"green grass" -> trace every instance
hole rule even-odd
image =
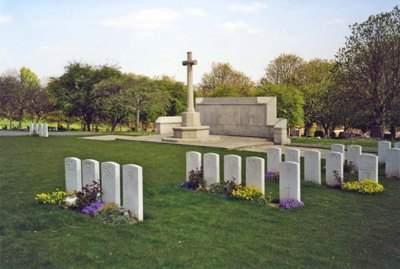
[[[303,138],[299,138],[291,137],[291,142],[294,143],[312,144],[325,145],[339,144],[350,145],[359,145],[363,147],[378,147],[379,140],[367,139],[331,139]],[[394,142],[392,142],[392,146],[394,146]]]
[[[330,189],[323,186],[315,186],[302,183],[302,198],[306,206],[295,210],[286,210],[237,201],[231,201],[216,195],[183,190],[175,187],[185,178],[185,152],[193,150],[223,154],[238,154],[243,157],[252,156],[265,157],[263,153],[256,153],[164,144],[124,141],[114,141],[110,142],[85,140],[74,137],[51,137],[47,138],[23,137],[0,137],[0,268],[7,268],[400,268],[400,180],[379,178],[386,191],[375,195],[364,195]],[[101,161],[114,161],[121,164],[134,163],[144,167],[144,222],[133,225],[108,225],[96,223],[93,219],[69,210],[54,209],[35,204],[34,197],[36,193],[53,191],[57,188],[64,188],[64,158],[71,156],[82,158],[91,158]],[[274,198],[278,198],[278,182],[267,182],[266,189]]]

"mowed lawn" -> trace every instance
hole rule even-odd
[[[223,154],[239,154],[244,158],[248,156],[267,157],[262,153],[222,150],[210,148],[124,141],[105,142],[85,140],[74,137],[52,137],[48,138],[24,137],[0,137],[0,258],[0,268],[400,268],[400,180],[379,178],[385,189],[384,193],[373,195],[362,195],[302,183],[301,195],[306,207],[293,210],[287,210],[226,199],[218,195],[187,191],[175,187],[185,179],[185,152],[193,150],[201,152],[213,152],[221,154],[221,171]],[[114,161],[121,164],[133,163],[143,166],[144,180],[144,222],[132,225],[108,225],[95,222],[92,218],[72,211],[45,207],[36,204],[34,198],[36,193],[53,191],[57,188],[64,189],[64,158],[73,156],[83,159],[89,158],[101,161]],[[278,198],[278,182],[266,182],[266,192],[272,192],[273,198]]]

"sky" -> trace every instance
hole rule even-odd
[[[294,53],[306,60],[315,58],[332,59],[339,49],[344,46],[346,36],[350,35],[349,25],[367,20],[368,16],[392,10],[399,1],[383,0],[275,0],[214,0],[172,0],[168,1],[156,0],[132,0],[128,1],[110,0],[52,0],[46,1],[0,0],[0,74],[8,70],[28,67],[41,78],[62,75],[67,64],[76,61],[97,65],[110,64],[119,66],[122,72],[141,74],[152,77],[165,75],[173,77],[179,81],[186,82],[186,68],[181,65],[188,51],[193,51],[193,58],[199,62],[194,68],[194,82],[199,83],[203,74],[211,70],[212,63],[228,62],[237,70],[244,73],[256,81],[264,75],[266,65],[282,53]]]

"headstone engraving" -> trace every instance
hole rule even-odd
[[[207,185],[209,186],[220,182],[220,172],[219,159],[219,155],[214,153],[208,153],[204,154],[204,162],[203,166],[204,172],[204,181],[205,179]]]
[[[358,160],[359,156],[362,154],[362,147],[357,145],[350,145],[348,148],[348,163],[352,163],[358,171]]]
[[[304,178],[306,182],[310,182],[321,185],[321,153],[318,151],[314,150],[304,151]]]
[[[295,199],[301,202],[300,185],[300,164],[296,162],[285,162],[280,163],[279,180],[279,200],[290,199]]]
[[[259,188],[264,195],[265,193],[265,178],[264,180],[265,174],[264,176],[265,170],[265,162],[263,158],[255,157],[250,157],[246,158],[246,184],[247,186],[251,186]]]
[[[281,148],[275,147],[269,147],[266,149],[267,155],[267,172],[269,172],[278,173],[279,171],[280,164],[282,161],[282,152]]]
[[[332,186],[339,185],[338,179],[342,179],[343,177],[343,161],[344,157],[342,153],[336,152],[328,152],[326,155],[326,184]]]
[[[386,153],[387,149],[391,148],[391,142],[387,141],[380,141],[378,144],[378,149],[379,163],[385,163],[386,159]]]
[[[289,161],[290,162],[295,162],[300,164],[300,150],[296,149],[286,149],[285,152],[285,162]]]
[[[387,151],[386,160],[385,173],[387,177],[393,177],[400,178],[400,149],[396,148],[392,148],[394,149],[388,149]]]
[[[378,158],[376,155],[370,154],[361,154],[358,159],[359,168],[358,171],[358,178],[359,182],[361,182],[366,179],[371,179],[375,181],[376,182],[378,182]]]
[[[224,158],[224,181],[233,180],[237,185],[241,184],[242,178],[242,161],[240,156],[236,155],[225,155]]]
[[[128,165],[123,165],[123,206],[131,212],[139,221],[143,221],[143,176],[142,167],[136,165],[130,164],[126,164]]]
[[[191,170],[201,169],[201,153],[192,151],[190,152],[186,152],[186,181],[190,180],[189,179],[189,174]]]
[[[65,169],[66,187],[66,191],[68,192],[81,191],[82,189],[81,167],[81,160],[77,158],[73,157],[67,157],[69,158],[65,158]]]
[[[83,186],[89,185],[93,183],[93,181],[101,182],[100,181],[100,175],[99,162],[95,160],[89,159],[87,159],[82,161],[82,182]]]
[[[113,162],[102,162],[101,165],[101,185],[103,194],[102,195],[102,200],[105,202],[112,202],[118,205],[121,205],[120,200],[120,164]]]

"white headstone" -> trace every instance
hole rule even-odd
[[[370,154],[361,154],[358,159],[359,168],[358,171],[358,178],[359,182],[360,182],[366,179],[371,179],[375,181],[376,182],[378,182],[378,158],[376,155]]]
[[[38,135],[39,133],[39,124],[35,123],[33,126],[33,133]]]
[[[39,124],[38,127],[38,133],[40,137],[43,137],[43,124]]]
[[[224,158],[224,181],[233,180],[237,185],[241,184],[242,178],[242,168],[241,170],[242,165],[242,161],[240,156],[236,155],[225,155]]]
[[[34,125],[32,122],[29,126],[29,133],[32,134],[33,134],[34,130]]]
[[[286,149],[285,152],[285,162],[295,162],[300,164],[300,150],[296,149]]]
[[[207,153],[205,154],[204,155],[203,166],[203,170],[204,180],[206,181],[206,185],[211,186],[209,185],[215,184],[220,182],[220,170],[219,159],[219,155],[214,153]]]
[[[255,157],[249,157],[247,158],[246,159],[246,184],[247,186],[251,186],[259,188],[264,195],[265,193],[265,162],[263,158]]]
[[[201,164],[201,153],[192,151],[190,152],[186,152],[186,181],[190,180],[189,179],[189,172],[192,170],[200,169],[202,165]]]
[[[44,124],[43,127],[43,137],[48,137],[49,136],[48,129],[48,124]]]
[[[279,167],[282,160],[282,152],[281,148],[275,147],[269,147],[266,149],[267,155],[267,172],[279,173]]]
[[[102,200],[107,203],[112,202],[118,205],[121,205],[120,200],[120,164],[113,162],[102,162],[101,165],[101,186],[103,194],[102,195]]]
[[[69,158],[65,158],[65,169],[66,187],[66,191],[68,192],[81,191],[82,189],[81,167],[81,160],[77,158],[73,157],[67,157]]]
[[[394,148],[400,149],[400,142],[396,142],[395,144],[394,142]]]
[[[338,185],[339,183],[335,178],[336,176],[340,178],[343,178],[343,161],[344,157],[342,153],[336,152],[328,152],[326,155],[326,184],[332,186]]]
[[[139,221],[143,221],[143,178],[142,167],[136,165],[130,164],[126,164],[128,165],[123,165],[123,206],[131,212]]]
[[[295,199],[301,202],[300,185],[300,164],[296,162],[285,162],[280,163],[279,180],[279,198],[281,201],[285,199]]]
[[[362,153],[362,147],[357,145],[351,145],[349,146],[348,147],[348,163],[350,163],[351,162],[358,170],[358,159],[359,157]]]
[[[400,149],[396,148],[392,148],[394,149],[388,149],[386,153],[386,160],[385,173],[387,177],[393,177],[400,178]]]
[[[387,141],[380,141],[378,144],[378,149],[379,163],[385,163],[386,159],[386,153],[387,149],[391,148],[391,142]]]
[[[332,144],[331,147],[331,151],[336,152],[338,152],[344,154],[345,152],[345,146],[342,144]]]
[[[95,181],[100,182],[100,178],[99,163],[98,161],[90,159],[87,159],[82,161],[82,185],[84,186],[92,184],[94,180]]]
[[[306,182],[310,182],[321,185],[321,154],[319,151],[313,150],[309,150],[304,152],[304,178]]]

